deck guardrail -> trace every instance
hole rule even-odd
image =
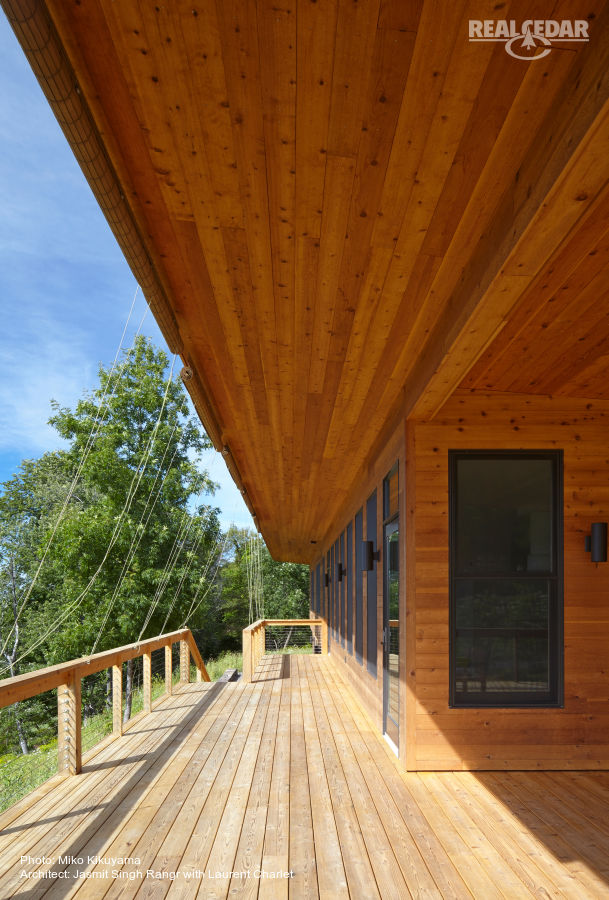
[[[165,695],[172,694],[172,647],[175,642],[180,644],[180,683],[189,683],[191,655],[196,669],[196,681],[211,681],[190,629],[184,629],[139,642],[34,671],[0,681],[0,709],[57,688],[58,720],[58,770],[60,774],[73,775],[80,772],[82,767],[81,716],[81,679],[88,675],[112,668],[113,735],[117,737],[122,734],[122,663],[141,656],[143,660],[143,714],[150,712],[152,707],[151,690],[151,656],[153,651],[165,648]]]
[[[242,636],[243,644],[243,672],[242,677],[244,682],[251,682],[255,671],[266,650],[266,628],[283,626],[293,628],[301,626],[310,627],[311,631],[311,642],[316,651],[322,653],[327,653],[328,643],[328,634],[327,623],[321,618],[301,619],[262,619],[253,623],[243,630]]]

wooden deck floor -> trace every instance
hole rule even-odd
[[[328,657],[295,656],[267,661],[255,684],[188,685],[92,758],[80,776],[50,783],[0,818],[0,897],[109,897],[275,897],[370,898],[445,897],[456,898],[609,897],[609,773],[483,773],[404,774]]]

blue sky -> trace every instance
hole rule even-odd
[[[133,277],[54,118],[4,15],[0,13],[0,362],[0,482],[10,477],[23,458],[33,458],[62,444],[48,423],[51,397],[64,406],[72,406],[83,392],[94,387],[99,363],[112,364],[137,287]],[[253,527],[252,520],[219,454],[209,451],[204,462],[212,478],[221,484],[214,501],[222,510],[222,523]],[[125,342],[128,347],[147,307],[139,292]],[[167,348],[150,312],[141,329],[160,346]]]

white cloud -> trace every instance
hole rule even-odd
[[[55,399],[62,405],[73,405],[86,385],[92,385],[95,375],[94,369],[84,350],[84,344],[78,331],[58,334],[58,322],[37,315],[37,328],[26,335],[21,332],[21,340],[0,342],[0,449],[20,451],[24,457],[38,454],[61,445],[60,438],[47,422],[51,412],[50,399]]]

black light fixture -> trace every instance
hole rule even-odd
[[[330,575],[329,571],[326,571],[324,575],[324,579],[325,587],[329,587],[330,583]]]
[[[586,551],[591,553],[591,561],[595,563],[603,562],[607,562],[607,541],[608,525],[605,521],[591,524],[591,533],[585,537],[585,547]]]
[[[361,550],[362,571],[369,571],[373,569],[374,561],[380,562],[380,550],[374,551],[374,546],[373,541],[362,541]]]
[[[346,573],[346,571],[343,566],[341,562],[336,563],[336,578],[338,582],[342,581],[343,577]]]

